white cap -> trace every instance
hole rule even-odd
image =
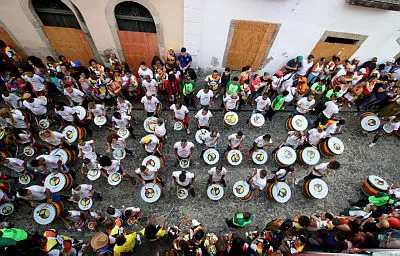
[[[192,225],[194,226],[198,226],[202,224],[195,219],[192,219]]]
[[[355,57],[354,60],[356,60],[360,61],[360,57]]]

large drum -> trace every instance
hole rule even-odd
[[[252,154],[252,159],[255,164],[261,165],[266,163],[268,159],[268,156],[266,151],[262,149],[256,149]]]
[[[157,201],[160,198],[161,194],[161,189],[159,185],[158,184],[148,183],[142,187],[140,194],[143,201],[147,203],[153,203]]]
[[[119,184],[122,180],[122,174],[121,174],[117,172],[113,173],[108,176],[108,183],[113,186],[115,186]]]
[[[190,164],[190,160],[188,159],[181,159],[179,162],[180,167],[184,169],[188,168]]]
[[[233,126],[237,124],[239,119],[237,113],[231,111],[227,112],[224,116],[224,124],[227,126]]]
[[[24,154],[29,157],[33,156],[36,152],[36,149],[34,147],[30,147],[28,146],[24,148],[23,151]]]
[[[306,197],[311,198],[317,199],[321,199],[325,198],[328,194],[328,187],[326,183],[321,179],[316,178],[304,182],[303,187],[303,192]]]
[[[6,136],[6,132],[5,128],[0,128],[0,140],[1,140]]]
[[[275,160],[278,165],[283,166],[288,166],[293,164],[296,160],[296,152],[290,147],[283,146],[285,147],[281,147],[276,153],[275,156]]]
[[[369,196],[373,196],[380,192],[385,192],[386,194],[389,186],[386,181],[379,177],[374,175],[370,175],[364,183],[362,184],[361,189],[365,194]]]
[[[303,164],[311,165],[315,165],[319,162],[320,158],[320,154],[318,150],[313,147],[308,147],[300,149],[297,153],[297,157],[299,161]]]
[[[321,154],[322,154],[325,156],[333,156],[342,154],[344,150],[344,145],[342,141],[339,138],[333,137],[330,138],[323,141],[318,144],[318,148]]]
[[[151,156],[147,156],[142,162],[142,165],[146,166],[157,167],[155,168],[160,169],[162,166],[162,160],[158,157],[153,155],[149,155]]]
[[[291,118],[289,118],[286,122],[286,126],[287,130],[292,131],[303,131],[307,129],[308,123],[307,119],[302,115],[296,115]]]
[[[44,118],[46,119],[43,119],[39,120],[38,124],[41,129],[45,129],[49,128],[52,123],[52,120],[50,119]]]
[[[55,193],[68,189],[72,184],[72,176],[69,174],[58,173],[56,174],[50,173],[52,174],[47,175],[44,182],[44,186],[50,190],[51,192]]]
[[[72,144],[72,143],[76,142],[81,139],[85,139],[86,137],[86,132],[85,128],[75,126],[69,125],[71,126],[66,126],[63,131],[63,134],[66,139],[68,143]]]
[[[28,185],[33,179],[34,181],[34,175],[29,173],[25,174],[23,174],[19,175],[19,178],[18,179],[20,184],[24,185]]]
[[[242,161],[243,157],[242,153],[238,150],[231,150],[227,152],[225,156],[226,156],[226,160],[232,165],[235,166],[239,165]]]
[[[104,116],[97,116],[95,117],[94,118],[94,124],[100,127],[107,123],[107,118]]]
[[[156,117],[149,117],[144,121],[143,126],[146,132],[150,133],[154,133],[155,132],[155,128],[157,124],[154,122],[158,120],[157,119]]]
[[[237,181],[233,186],[233,194],[238,198],[243,201],[246,201],[250,199],[252,195],[252,190],[250,189],[250,185],[245,181],[243,180],[241,181]]]
[[[77,114],[79,120],[85,123],[88,121],[89,115],[88,111],[84,108],[81,106],[76,106],[72,108],[74,109],[76,114]]]
[[[93,203],[93,200],[92,199],[88,197],[89,198],[80,198],[79,202],[78,203],[79,209],[84,210],[84,211],[88,210],[92,207]]]
[[[214,148],[208,148],[203,154],[203,159],[207,165],[212,165],[216,164],[219,160],[220,156],[219,157],[219,152]]]
[[[183,130],[185,127],[186,126],[182,123],[184,122],[178,121],[177,120],[174,124],[174,130],[179,131]]]
[[[250,118],[249,122],[251,127],[255,128],[259,128],[264,125],[265,121],[265,119],[263,115],[259,113],[254,113],[256,114],[253,114]]]
[[[267,188],[267,194],[268,198],[276,202],[280,203],[284,203],[288,202],[291,196],[291,190],[289,186],[289,185],[284,182],[277,182],[273,183],[270,183]]]
[[[178,187],[177,190],[177,197],[182,200],[187,198],[189,194],[188,190],[187,189],[182,187]]]
[[[128,129],[124,128],[120,128],[117,132],[117,133],[120,137],[125,138],[125,139],[129,137],[130,133]]]
[[[374,131],[378,129],[380,125],[380,120],[374,113],[370,112],[366,112],[360,116],[360,122],[362,129],[369,132]]]
[[[33,214],[34,219],[38,224],[43,225],[47,225],[51,223],[61,214],[63,210],[63,206],[61,202],[53,202],[49,203],[44,203],[40,204],[34,209]]]
[[[1,204],[0,207],[0,215],[6,216],[9,215],[13,213],[15,209],[15,207],[14,203],[8,202],[7,203]]]
[[[203,141],[203,137],[208,134],[211,133],[206,129],[201,129],[197,131],[195,135],[195,137],[196,141],[200,144],[201,144],[205,143]]]
[[[91,169],[89,170],[88,170],[87,174],[87,178],[92,181],[97,180],[101,175],[101,171],[97,169]]]
[[[209,185],[207,189],[207,194],[210,199],[215,201],[219,200],[223,197],[224,193],[224,189],[223,188],[220,184],[216,183]]]
[[[121,160],[125,158],[126,154],[126,151],[124,149],[118,148],[119,149],[114,149],[113,153],[113,157],[117,160]]]
[[[69,164],[73,162],[75,157],[75,155],[73,151],[65,148],[66,149],[56,149],[50,152],[50,155],[53,155],[57,157],[62,160],[63,164]]]

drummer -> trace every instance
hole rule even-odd
[[[86,171],[93,170],[98,170],[98,163],[97,159],[89,159],[84,157],[83,160],[83,162],[81,166],[81,173],[85,175],[87,175],[87,172],[85,172],[85,168],[88,170]]]
[[[62,200],[65,201],[69,201],[72,199],[68,196],[62,195],[58,195],[51,192],[50,189],[43,187],[45,186],[32,185],[32,186],[24,188],[19,189],[17,193],[17,197],[21,199],[25,200],[29,203],[31,207],[35,207],[36,205],[34,201],[39,202],[45,202],[49,203],[53,201],[54,202],[58,202]]]
[[[88,105],[88,112],[89,112],[88,116],[88,120],[90,120],[95,117],[99,116],[103,116],[106,117],[106,111],[104,106],[104,102],[103,104],[97,104],[94,102],[90,102]]]
[[[330,175],[331,172],[334,171],[338,170],[340,168],[340,164],[338,161],[334,160],[333,161],[324,163],[322,163],[314,167],[312,171],[308,175],[301,178],[297,178],[295,182],[297,185],[302,178],[305,181],[317,178],[321,179]]]
[[[233,112],[237,110],[239,106],[239,99],[240,101],[238,94],[235,92],[231,94],[226,96],[223,100],[225,111],[225,113],[230,111],[234,111]]]
[[[290,117],[292,117],[296,115],[303,115],[311,110],[315,104],[314,94],[311,94],[306,97],[302,97],[299,101],[297,101],[295,110],[291,113]]]
[[[212,167],[208,172],[208,181],[207,179],[208,185],[212,185],[214,183],[218,183],[226,187],[225,176],[227,172],[226,168],[225,168],[222,166],[218,166],[216,167]]]
[[[206,108],[211,108],[213,103],[213,96],[214,98],[213,92],[209,89],[207,85],[205,85],[204,89],[199,90],[196,96],[198,98],[200,107],[203,108],[208,107]]]
[[[311,146],[316,147],[318,144],[320,142],[325,138],[327,137],[325,130],[324,132],[325,127],[324,125],[320,125],[316,128],[314,128],[308,131],[308,138],[303,145],[303,147]]]
[[[63,128],[64,127],[68,125],[78,125],[81,123],[79,122],[73,122],[77,120],[79,120],[74,118],[78,118],[76,113],[74,109],[73,108],[68,106],[64,106],[60,104],[56,104],[55,107],[55,113],[60,117]]]
[[[159,113],[158,115],[157,110],[159,108],[160,104],[159,100],[154,96],[153,96],[151,92],[147,91],[145,96],[142,97],[141,102],[143,105],[144,111],[147,117],[153,117],[151,116],[159,117]]]
[[[266,92],[262,96],[258,96],[255,100],[256,103],[252,111],[252,113],[251,115],[258,113],[259,113],[264,116],[266,112],[271,104],[271,102]],[[246,120],[246,124],[248,124],[250,120],[251,116]]]
[[[174,145],[175,156],[176,160],[176,166],[178,165],[180,160],[185,159],[187,159],[190,163],[191,166],[192,164],[192,162],[190,160],[192,157],[195,145],[191,142],[189,142],[185,139],[183,139],[179,142],[176,142]]]
[[[154,134],[160,141],[160,149],[162,149],[162,148],[165,143],[165,137],[166,133],[165,120],[161,118],[158,118],[156,121],[155,129],[154,130]]]
[[[75,88],[74,89],[72,85],[65,85],[64,88],[64,92],[63,92],[70,104],[70,106],[75,106],[77,105],[82,106],[85,99],[85,94],[80,90]]]
[[[23,100],[22,104],[30,111],[36,116],[40,118],[43,117],[45,117],[48,111],[47,106],[47,100],[45,100],[38,98],[33,98],[31,94],[29,93],[25,93],[22,97],[21,99]]]
[[[345,123],[345,120],[340,120],[338,121],[330,119],[330,121],[329,119],[326,125],[328,125],[327,126],[325,130],[327,137],[332,137],[332,135],[337,135],[342,133],[342,127]]]
[[[90,153],[95,152],[95,140],[83,141],[85,140],[82,139],[78,140],[78,157],[83,158],[84,158],[85,154],[89,154]]]
[[[39,155],[39,156],[32,160],[30,165],[34,168],[36,168],[41,167],[43,171],[42,174],[46,174],[50,172],[54,172],[54,174],[56,174],[61,171],[64,173],[67,173],[71,170],[64,164],[63,164],[62,160],[57,157],[58,156],[52,155]],[[71,172],[71,174],[75,180],[76,177],[75,172]],[[38,173],[34,171],[33,175],[34,174],[38,175]]]
[[[203,107],[203,109],[199,110],[195,116],[196,119],[197,129],[203,129],[210,130],[210,124],[213,116],[211,112],[212,111],[209,111],[208,107]]]
[[[269,134],[265,134],[265,135],[257,137],[253,143],[253,144],[249,151],[248,156],[249,157],[251,157],[254,151],[258,149],[265,149],[263,148],[272,146],[273,142],[272,143],[271,135]]]
[[[214,148],[218,149],[218,141],[220,137],[220,133],[216,130],[214,130],[210,133],[208,133],[204,135],[201,139],[204,143],[205,147],[205,150],[209,148]]]
[[[228,137],[228,145],[224,153],[224,154],[230,150],[241,149],[243,146],[244,135],[243,135],[242,131],[238,131],[237,133],[232,134],[229,136]]]
[[[101,170],[102,174],[105,178],[108,178],[108,175],[110,175],[117,172],[123,175],[124,176],[128,176],[126,172],[125,171],[124,167],[120,161],[118,160],[111,160],[110,157],[106,156],[102,156],[99,160],[98,169]]]
[[[23,115],[17,114],[19,113],[11,112],[10,110],[3,108],[1,109],[0,110],[0,117],[6,120],[7,123],[10,128],[13,128],[13,131],[16,132],[21,132],[29,128],[30,128],[29,120]]]
[[[267,179],[267,183],[282,182],[286,182],[286,178],[288,174],[294,182],[294,173],[296,170],[297,169],[293,166],[289,166],[287,167],[281,167],[279,170],[271,172],[275,175],[270,179]]]
[[[376,133],[373,139],[372,143],[371,143],[367,146],[371,147],[375,146],[376,143],[380,137],[384,136],[388,137],[397,134],[400,127],[400,116],[391,116],[390,118],[389,116],[389,121],[387,122],[379,128],[378,133]]]
[[[121,113],[120,112],[116,112],[113,114],[112,121],[112,130],[115,131],[117,125],[120,129],[123,128],[123,127],[128,129],[133,139],[136,139],[136,135],[133,132],[133,128],[130,123],[132,117],[127,115],[121,115]]]
[[[175,185],[178,186],[188,189],[188,190],[193,198],[195,197],[194,184],[195,178],[195,174],[184,170],[180,171],[176,171],[172,173],[172,175]]]
[[[34,170],[30,167],[29,167],[26,159],[22,160],[18,158],[4,158],[4,157],[0,155],[0,167],[6,167],[9,169],[18,173],[25,173],[25,174],[29,172],[32,173],[33,171]]]
[[[102,195],[94,190],[92,185],[90,184],[72,184],[72,192],[71,190],[72,196],[77,195],[80,197],[78,198],[92,198],[93,200],[97,200],[101,201],[102,199]]]
[[[184,105],[179,104],[181,103],[177,103],[172,105],[171,104],[170,111],[171,109],[170,114],[171,120],[173,120],[176,122],[182,122],[183,126],[184,124],[184,129],[186,130],[187,134],[190,134],[189,125],[189,120],[188,116],[189,112],[188,108]]]
[[[159,169],[155,168],[157,167],[147,166],[147,167],[143,165],[141,166],[135,170],[135,172],[140,178],[143,185],[144,185],[151,182],[154,184],[158,183],[161,184],[162,187],[164,187],[164,183],[159,175]]]
[[[267,180],[266,175],[267,177],[267,171],[264,169],[258,169],[255,171],[250,175],[246,177],[246,182],[250,184],[250,188],[253,190],[255,190],[262,191],[266,186]]]
[[[319,117],[315,122],[315,126],[319,125],[320,124],[325,125],[328,120],[332,118],[333,115],[337,115],[338,114],[340,109],[339,108],[342,104],[343,103],[343,99],[341,98],[339,98],[335,100],[330,100],[325,103],[325,108],[322,112]]]
[[[112,150],[110,149],[121,149],[125,150],[127,154],[131,155],[135,155],[134,154],[131,150],[127,149],[126,141],[125,138],[121,137],[117,134],[115,133],[111,133],[113,134],[108,135],[106,139],[107,144],[107,148],[106,153],[108,153]]]
[[[127,115],[131,115],[132,108],[132,104],[128,101],[121,95],[117,97],[117,108],[120,113],[125,113]]]
[[[63,134],[55,131],[47,130],[47,129],[39,132],[39,137],[45,142],[49,144],[51,145],[49,146],[61,148],[64,144],[65,138]]]
[[[213,70],[212,74],[207,76],[205,80],[205,86],[207,86],[212,92],[214,96],[216,94],[219,87],[221,83],[221,79],[219,75],[217,70]]]
[[[145,136],[140,140],[140,144],[142,144],[142,148],[144,153],[146,156],[153,155],[162,158],[164,162],[166,162],[166,158],[164,157],[160,151],[160,142],[158,138],[151,137],[149,136]]]

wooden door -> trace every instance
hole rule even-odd
[[[273,43],[273,37],[277,28],[277,24],[271,24],[263,22],[247,21],[237,21],[234,32],[228,55],[226,66],[231,68],[233,70],[241,70],[243,66],[249,65],[254,70],[258,70],[262,61],[265,56],[267,48]]]
[[[68,59],[72,61],[80,60],[83,66],[87,66],[90,59],[94,58],[94,55],[89,43],[84,32],[79,29],[62,27],[48,26],[43,26],[43,30],[50,43],[58,55],[64,55]]]
[[[6,30],[2,27],[0,25],[0,40],[3,40],[7,45],[11,46],[11,48],[15,50],[18,55],[23,58],[25,58],[26,57],[21,50],[9,35]]]
[[[347,59],[348,59],[357,51],[360,46],[358,45],[346,44],[336,43],[322,42],[318,42],[317,44],[312,51],[311,54],[314,55],[316,61],[319,61],[320,58],[325,57],[327,61],[331,60],[331,56],[336,56],[340,57],[342,62]]]

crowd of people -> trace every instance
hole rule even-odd
[[[179,54],[170,47],[163,59],[155,55],[149,66],[142,61],[137,70],[131,70],[127,63],[123,63],[111,53],[105,67],[92,58],[86,67],[79,61],[72,61],[61,55],[57,60],[51,56],[46,57],[45,64],[39,57],[29,56],[24,60],[6,42],[0,41],[1,55],[1,93],[5,106],[0,109],[0,165],[9,169],[0,175],[0,201],[16,206],[22,202],[36,208],[40,203],[62,202],[72,206],[80,199],[102,200],[102,195],[90,184],[71,183],[71,195],[55,193],[45,186],[33,185],[15,190],[15,184],[23,174],[33,180],[45,180],[49,174],[68,174],[74,181],[78,175],[88,175],[94,170],[107,180],[116,173],[134,185],[139,181],[144,185],[151,183],[164,187],[165,174],[160,173],[161,166],[168,161],[162,152],[166,144],[166,120],[160,117],[163,110],[168,111],[172,121],[188,134],[193,130],[204,129],[210,131],[202,139],[203,154],[208,149],[219,149],[220,132],[212,127],[213,111],[218,109],[237,113],[245,109],[252,110],[250,114],[242,113],[249,124],[251,115],[260,114],[270,121],[278,111],[293,105],[293,111],[288,117],[309,114],[316,116],[314,126],[307,132],[290,130],[284,141],[273,149],[272,154],[284,146],[299,150],[306,147],[316,147],[324,140],[340,133],[345,122],[337,116],[341,109],[356,107],[358,111],[372,112],[383,121],[368,147],[374,147],[379,138],[397,134],[400,126],[400,58],[380,61],[375,57],[361,65],[359,58],[345,61],[334,55],[331,59],[297,56],[274,74],[253,72],[248,65],[236,77],[228,67],[222,72],[215,70],[201,82],[192,65],[192,58],[184,47]],[[143,242],[151,244],[162,237],[171,237],[172,247],[165,255],[286,255],[308,250],[355,253],[367,252],[367,248],[400,248],[399,190],[391,187],[385,191],[360,199],[337,216],[330,213],[308,216],[297,213],[290,218],[277,218],[267,224],[263,230],[247,232],[245,237],[241,237],[235,232],[224,234],[209,233],[197,219],[184,219],[175,226],[166,227],[166,221],[158,224],[155,218],[143,224],[141,208],[133,207],[120,209],[110,206],[105,214],[87,210],[62,210],[57,218],[69,229],[81,228],[89,224],[93,228],[104,226],[108,231],[99,233],[86,242],[63,235],[50,228],[43,234],[30,234],[5,222],[0,225],[0,248],[4,255],[75,255],[93,250],[97,255],[106,255],[110,252],[117,256],[132,251]],[[260,168],[243,178],[249,185],[251,190],[264,190],[270,183],[287,181],[294,185],[314,179],[322,179],[340,168],[340,162],[335,160],[314,166],[307,176],[294,179],[295,168],[291,166],[281,167],[269,178],[267,170]],[[140,145],[144,156],[154,156],[160,158],[160,166],[139,165],[133,175],[129,174],[116,154],[113,159],[106,153],[121,152],[129,157],[140,153],[133,150],[133,145]],[[173,143],[176,167],[185,160],[190,167],[195,144],[183,138]],[[183,169],[172,173],[172,178],[177,188],[185,188],[192,197],[196,197],[194,184],[196,179],[195,173]],[[136,119],[133,108],[143,109],[146,118],[152,118],[153,132],[136,141]],[[100,155],[95,145],[101,140],[94,135],[92,121],[99,126],[110,126],[111,130],[106,139],[107,151]],[[236,212],[232,219],[226,219],[227,226],[235,228],[244,227],[253,221],[254,215],[249,212]],[[208,171],[208,185],[218,183],[225,187],[226,168],[219,163]],[[244,133],[242,128],[227,137],[225,153],[234,150],[243,150]],[[248,157],[258,150],[273,146],[271,134],[264,134],[257,137],[247,152]],[[32,151],[30,160],[16,157],[21,150],[27,148]],[[128,225],[145,224],[140,232],[130,232]],[[70,166],[78,161],[82,162],[80,173],[75,172]],[[72,131],[61,133],[54,127],[74,127]],[[62,149],[68,154],[64,159],[55,155]],[[195,111],[194,121],[189,122],[189,111]],[[81,160],[74,160],[69,154],[75,155]],[[221,97],[220,105],[214,103]],[[181,227],[189,222],[188,228]]]

